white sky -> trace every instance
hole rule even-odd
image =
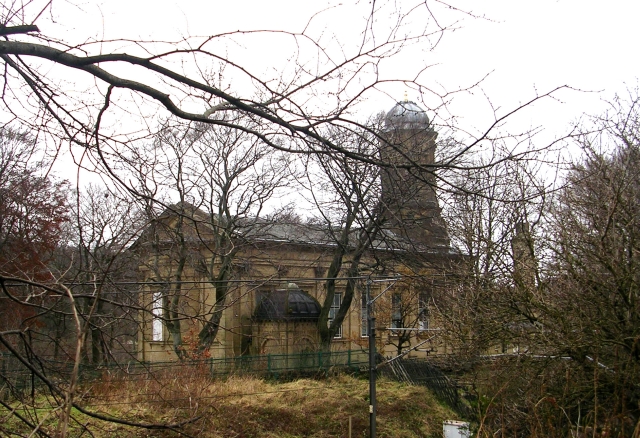
[[[597,114],[607,107],[603,101],[636,86],[640,60],[634,50],[640,35],[636,21],[640,13],[640,1],[549,0],[528,1],[504,0],[453,0],[449,3],[483,18],[476,18],[448,10],[443,4],[428,2],[440,24],[452,26],[456,30],[446,34],[434,51],[426,50],[427,46],[409,48],[383,70],[389,77],[412,73],[429,65],[420,78],[423,83],[439,93],[468,87],[487,76],[473,92],[456,94],[448,110],[465,130],[482,131],[493,119],[492,105],[500,116],[536,96],[563,85],[575,88],[556,93],[555,97],[536,104],[514,119],[510,129],[521,130],[531,126],[542,126],[545,130],[539,141],[545,142],[567,132],[569,125],[583,114]],[[88,1],[81,2],[53,3],[54,23],[39,24],[43,32],[68,42],[82,42],[93,39],[117,39],[176,40],[183,37],[209,35],[237,29],[281,29],[301,31],[315,12],[334,6],[315,16],[309,31],[335,50],[338,43],[347,48],[356,43],[371,3],[345,0],[342,5],[335,1],[273,0],[181,0],[116,0]],[[224,47],[241,63],[261,75],[277,77],[287,64],[293,45],[261,36],[243,38],[241,45]],[[397,84],[388,86],[383,93],[371,94],[361,111],[363,116],[388,110],[396,100],[402,99],[407,87]],[[241,93],[244,85],[231,74],[226,78],[234,90]],[[408,26],[422,27],[425,15],[416,15]],[[396,0],[396,8],[407,8],[415,2]],[[425,106],[438,105],[429,95],[424,95]],[[409,100],[421,100],[416,92],[409,90]],[[377,23],[384,27],[385,14],[379,14]],[[136,50],[125,44],[119,44],[122,50]]]
[[[563,104],[541,106],[528,113],[533,124],[540,123],[562,134],[567,124],[584,113],[597,114],[606,107],[600,99],[611,99],[614,93],[626,94],[627,87],[635,88],[640,70],[640,59],[635,53],[634,47],[640,39],[640,31],[636,19],[640,13],[640,1],[611,1],[607,2],[563,0],[520,1],[493,0],[473,3],[481,3],[477,10],[496,21],[467,20],[463,28],[444,41],[439,54],[442,58],[441,74],[443,82],[451,87],[459,80],[470,81],[476,75],[492,72],[481,87],[497,107],[509,108],[556,87],[566,85],[585,92],[562,92],[557,95]],[[464,114],[465,119],[474,118],[473,114]]]
[[[584,113],[598,113],[605,106],[599,101],[636,85],[640,62],[634,48],[640,36],[637,18],[640,14],[640,2],[615,0],[607,2],[589,0],[525,1],[503,0],[452,0],[451,4],[488,19],[474,18],[455,13],[450,13],[433,3],[433,10],[442,25],[457,21],[455,31],[447,34],[433,53],[404,56],[403,64],[436,64],[423,75],[424,82],[450,90],[467,86],[490,74],[480,87],[494,106],[506,110],[558,86],[567,85],[586,92],[561,92],[556,95],[563,103],[539,105],[528,112],[525,118],[533,124],[544,124],[550,131],[562,133],[567,124]],[[63,38],[77,40],[89,37],[162,39],[173,40],[182,36],[207,35],[235,29],[276,29],[301,30],[313,13],[335,3],[326,1],[274,0],[205,1],[199,0],[107,0],[81,3],[75,11],[66,4],[54,3],[54,13],[64,10],[57,20],[65,32]],[[344,4],[315,17],[316,30],[338,35],[344,45],[359,34],[361,20],[370,6],[365,2],[354,5],[345,0]],[[457,97],[451,110],[470,125],[482,128],[488,119],[490,108],[481,92],[476,90],[473,98]],[[243,59],[254,68],[257,63],[278,71],[284,58],[278,58],[278,48],[256,44],[245,47]],[[390,98],[381,96],[379,101],[372,102],[371,113],[389,108],[393,103]],[[405,90],[399,85],[390,91],[401,100]],[[408,1],[399,1],[398,5],[409,5]]]

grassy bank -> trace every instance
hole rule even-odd
[[[188,376],[147,376],[143,379],[118,379],[107,376],[95,383],[84,388],[80,404],[95,413],[145,424],[181,424],[169,430],[138,428],[99,420],[74,411],[70,436],[121,437],[176,437],[185,435],[216,438],[241,437],[347,437],[350,416],[353,438],[368,436],[368,381],[359,378],[344,375],[323,379],[302,379],[286,383],[280,383],[248,377],[235,377],[213,382],[194,373]],[[443,420],[456,418],[455,414],[436,400],[428,390],[382,379],[378,383],[378,416],[377,429],[379,437],[411,438],[416,437],[441,437]],[[26,403],[16,406],[22,415],[31,418],[34,425],[42,421],[42,430],[55,435],[57,414],[51,414],[51,400],[41,396],[35,403]],[[23,434],[29,429],[14,418],[4,424],[5,433],[11,430]],[[10,417],[8,410],[4,409],[3,418]]]

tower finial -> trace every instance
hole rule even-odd
[[[408,102],[408,95],[406,90],[405,89],[404,96],[404,102]]]

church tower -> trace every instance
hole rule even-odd
[[[425,111],[413,102],[405,100],[396,104],[385,116],[380,149],[380,159],[391,166],[382,169],[382,200],[387,209],[387,223],[390,229],[399,235],[422,247],[444,249],[449,247],[449,239],[442,217],[435,190],[435,155],[437,134],[432,127]]]

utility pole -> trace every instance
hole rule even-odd
[[[377,375],[375,329],[374,305],[375,301],[387,292],[395,283],[401,277],[397,276],[392,278],[386,279],[376,280],[377,283],[391,283],[381,292],[375,297],[371,297],[371,286],[373,282],[370,276],[367,280],[366,292],[367,308],[368,331],[369,343],[369,394],[370,402],[369,406],[370,428],[369,438],[376,438],[376,413],[377,409],[376,394],[376,385]]]
[[[367,308],[368,326],[369,348],[369,400],[370,438],[376,438],[376,380],[377,376],[376,359],[375,326],[375,318],[373,315],[373,307],[374,301],[371,296],[371,286],[372,280],[368,277],[367,284]]]

